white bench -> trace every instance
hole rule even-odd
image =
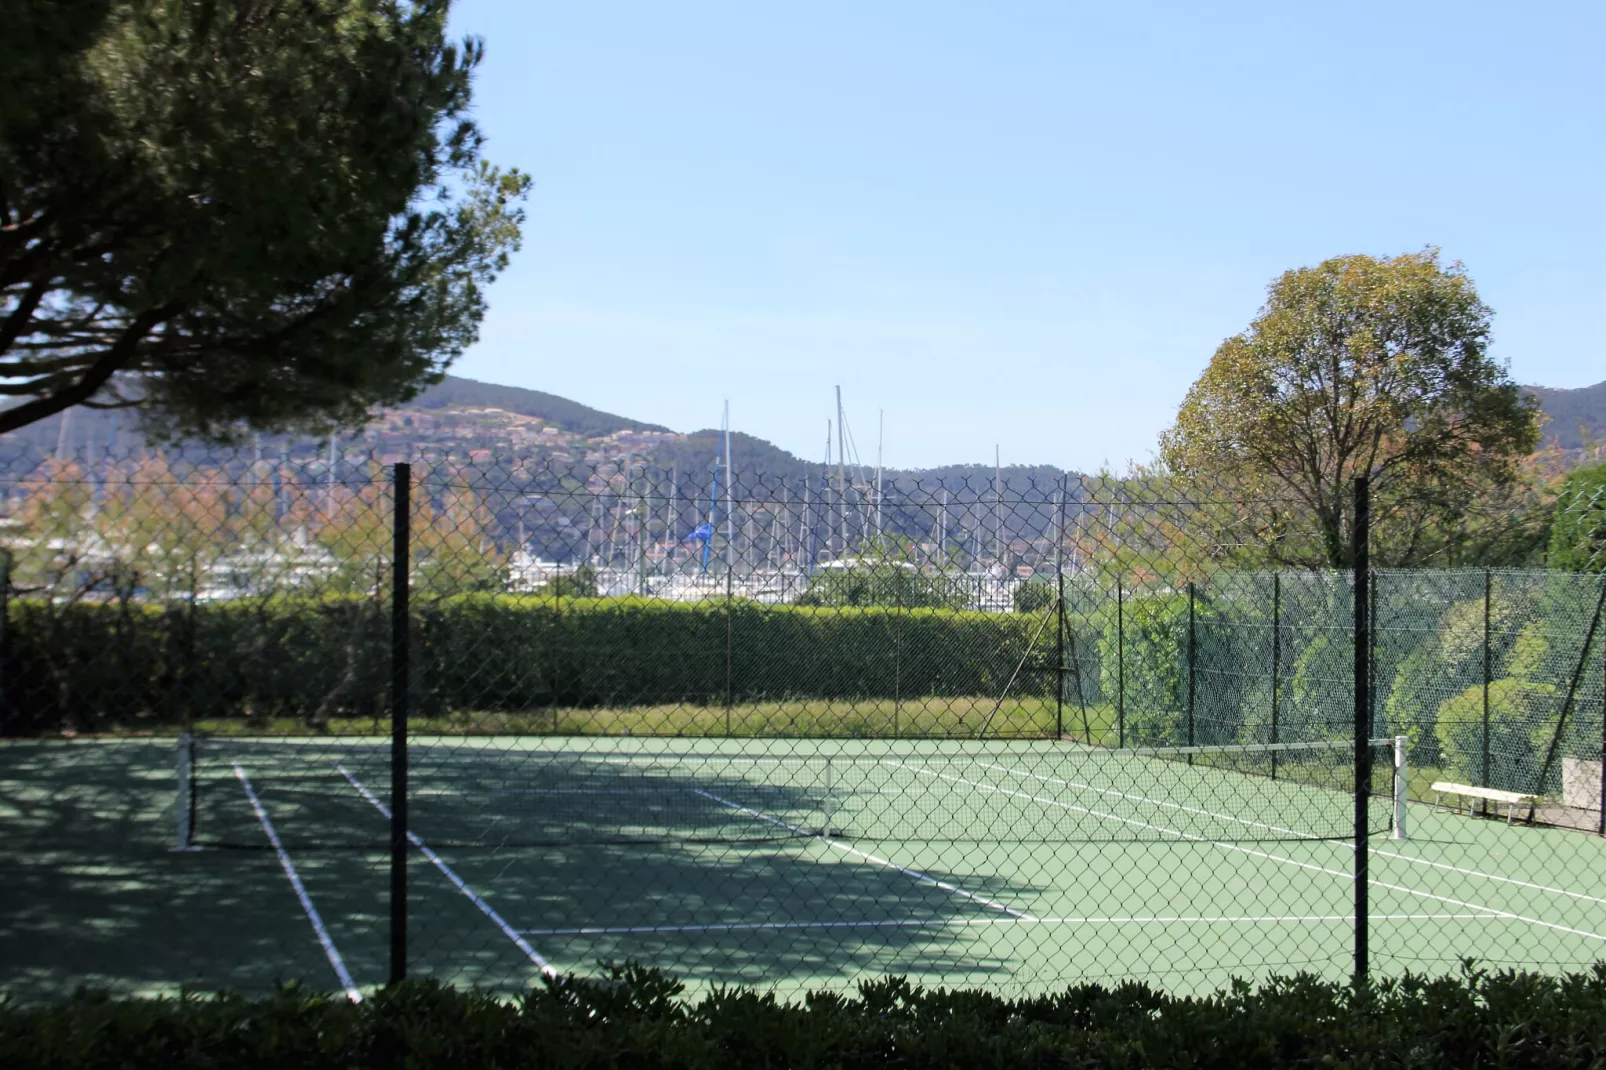
[[[1498,804],[1503,803],[1508,806],[1508,825],[1512,823],[1516,806],[1527,804],[1531,805],[1537,802],[1539,795],[1447,782],[1436,782],[1431,785],[1431,789],[1435,794],[1435,808],[1439,808],[1441,795],[1447,794],[1459,796],[1464,799],[1471,798],[1487,800]]]

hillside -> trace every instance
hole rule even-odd
[[[1524,388],[1539,400],[1548,420],[1545,430],[1545,441],[1569,450],[1583,448],[1586,437],[1597,444],[1606,438],[1606,380],[1592,386],[1574,389],[1558,389],[1534,386]]]
[[[439,456],[466,456],[472,449],[507,458],[550,456],[559,463],[588,456],[599,459],[629,452],[666,472],[678,471],[695,486],[708,477],[719,445],[719,432],[708,429],[679,435],[664,427],[605,412],[553,394],[450,376],[400,409],[381,414],[366,428],[340,437],[351,448],[369,447],[402,456],[411,449],[429,448]],[[20,475],[51,454],[90,458],[125,455],[142,443],[137,414],[79,408],[72,410],[64,435],[63,417],[51,417],[0,438],[0,471]],[[1579,389],[1524,388],[1539,400],[1546,415],[1545,442],[1577,455],[1587,439],[1597,444],[1606,439],[1606,382]],[[739,483],[774,485],[819,481],[821,458],[799,458],[763,439],[738,432],[733,434],[733,453]],[[988,486],[992,478],[991,466],[958,464],[916,472],[887,472],[887,485],[909,488],[917,481],[927,489]],[[1016,467],[1005,471],[1004,483],[1012,493],[1055,486],[1061,475],[1057,469]],[[269,453],[322,453],[313,441],[283,436],[262,436],[259,446]]]
[[[533,417],[584,437],[598,437],[621,431],[648,431],[667,432],[667,428],[600,411],[562,397],[531,389],[499,385],[448,375],[441,383],[428,389],[402,408],[429,410],[456,408],[494,408],[524,416]]]

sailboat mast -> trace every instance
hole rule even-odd
[[[998,565],[1002,566],[1004,562],[1003,545],[1003,523],[1001,465],[999,447],[995,443],[995,559]]]
[[[724,402],[724,411],[722,421],[726,495],[726,556],[728,569],[734,569],[734,529],[733,473],[731,465],[731,449],[729,423],[729,400]]]
[[[877,457],[875,485],[875,534],[878,541],[883,537],[883,517],[882,510],[883,490],[882,486],[883,466],[884,422],[884,409],[878,411],[878,434]]]
[[[678,498],[678,461],[672,464],[671,490],[666,508],[664,535],[664,565],[666,575],[670,570],[671,560],[676,542]]]
[[[846,554],[848,545],[847,530],[847,507],[845,453],[845,425],[841,395],[841,389],[839,385],[835,387],[836,397],[838,449],[839,526],[842,554]]]

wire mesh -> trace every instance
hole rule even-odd
[[[312,448],[296,453],[173,451],[37,465],[5,486],[0,771],[8,917],[0,984],[27,997],[93,982],[126,992],[302,980],[363,993],[390,975],[391,719],[399,648],[409,700],[405,948],[408,973],[516,991],[542,974],[634,958],[698,982],[831,989],[873,973],[1037,990],[1078,980],[1139,978],[1188,990],[1278,971],[1349,974],[1358,924],[1370,932],[1375,969],[1455,968],[1460,959],[1561,969],[1595,960],[1606,937],[1601,781],[1604,648],[1598,573],[1378,570],[1367,583],[1371,778],[1356,782],[1355,572],[1278,566],[1267,540],[1322,541],[1290,527],[1295,509],[1149,473],[1038,479],[1029,470],[867,478],[838,469],[765,475],[713,460],[700,473],[622,448],[581,459],[411,455],[405,644],[394,629],[393,455]],[[1356,795],[1372,894],[1365,918],[1354,915]]]

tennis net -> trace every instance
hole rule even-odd
[[[574,844],[720,843],[816,837],[890,841],[994,842],[1247,841],[1348,838],[1354,832],[1354,745],[1342,742],[1119,749],[1050,742],[1029,746],[871,744],[857,741],[809,741],[790,753],[772,753],[747,740],[724,746],[696,741],[586,739],[567,749],[537,749],[494,739],[414,742],[409,748],[409,829],[430,846],[489,848]],[[269,823],[283,844],[300,848],[383,848],[389,835],[390,744],[373,740],[185,738],[179,746],[179,837],[184,846],[267,847]],[[1392,740],[1374,740],[1368,821],[1371,833],[1389,831],[1403,815],[1404,750]]]

